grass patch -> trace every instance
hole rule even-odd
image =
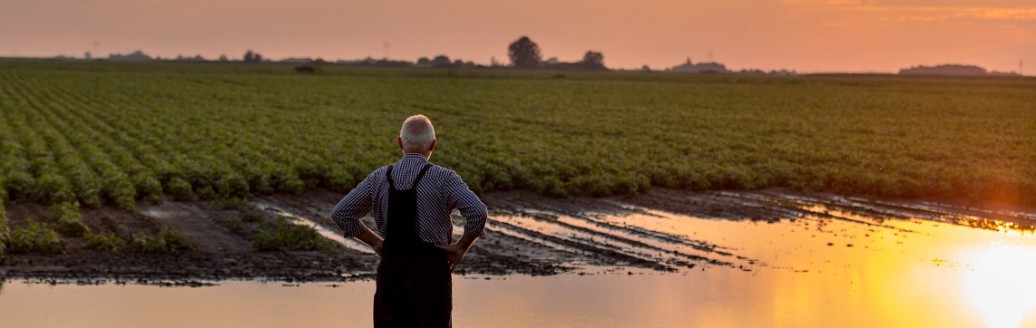
[[[31,220],[23,226],[13,230],[10,234],[8,242],[9,249],[11,253],[34,253],[55,254],[62,253],[65,249],[64,243],[60,238],[57,232],[45,224]]]
[[[134,236],[132,244],[133,250],[142,253],[167,254],[178,254],[186,250],[193,248],[193,244],[184,237],[179,234],[177,229],[172,227],[164,227],[160,232],[152,236],[140,235]]]
[[[331,242],[322,237],[315,229],[306,226],[291,224],[285,217],[281,216],[274,223],[263,223],[259,232],[252,237],[252,245],[255,250],[260,251],[293,250],[329,250],[331,247]]]
[[[107,234],[85,233],[84,238],[87,244],[86,247],[87,249],[117,253],[125,249],[127,242],[122,238],[113,234]]]

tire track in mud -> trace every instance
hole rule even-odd
[[[978,206],[922,201],[891,200],[812,193],[793,193],[781,190],[692,192],[654,188],[642,195],[601,198],[552,198],[518,192],[496,192],[481,196],[491,211],[484,238],[469,252],[457,273],[464,274],[514,274],[547,275],[578,270],[580,274],[633,267],[672,272],[715,266],[751,271],[760,268],[809,272],[814,269],[789,266],[742,238],[729,238],[740,234],[740,224],[773,223],[775,228],[759,230],[776,239],[801,228],[811,231],[800,235],[808,243],[821,234],[846,242],[845,247],[854,247],[851,238],[887,239],[900,245],[909,233],[923,233],[932,230],[901,223],[935,222],[1000,231],[1012,229],[1027,233],[1035,233],[1036,210]],[[82,211],[85,222],[97,231],[128,236],[154,233],[163,225],[178,226],[186,236],[203,241],[197,249],[180,256],[114,255],[84,250],[84,241],[69,238],[71,253],[66,256],[19,255],[0,267],[0,276],[47,277],[144,277],[263,278],[305,280],[368,278],[378,259],[366,246],[344,237],[328,215],[342,195],[327,191],[310,191],[300,195],[256,195],[236,209],[206,202],[174,202],[143,206],[140,213],[123,213],[106,209]],[[346,246],[331,252],[253,252],[247,245],[249,235],[219,224],[222,220],[244,220],[246,213],[261,213],[264,221],[283,215],[314,228],[328,238]],[[41,217],[46,221],[54,221],[46,207],[32,204],[15,204],[7,209],[13,223],[23,223],[30,217]],[[464,220],[457,214],[452,215],[455,235],[462,231]],[[369,216],[360,220],[370,227],[375,226]],[[226,247],[229,242],[237,243],[237,247]]]
[[[631,266],[669,272],[676,271],[680,268],[692,268],[701,263],[717,266],[735,267],[734,263],[726,260],[710,258],[707,254],[729,257],[751,263],[752,261],[732,254],[720,246],[660,232],[630,227],[622,227],[594,219],[586,215],[558,220],[556,215],[537,210],[517,212],[493,209],[486,231],[490,234],[473,248],[470,260],[479,261],[490,256],[498,260],[505,259],[516,264],[540,268],[549,266],[561,272],[587,265],[612,266]],[[325,216],[336,203],[331,202],[332,197],[325,194],[299,197],[257,197],[253,201],[259,208],[272,209],[276,212],[303,219],[336,232],[338,228]],[[594,200],[598,205],[589,206],[589,200],[580,205],[590,208],[606,208],[611,211],[638,211],[623,208],[622,204],[609,204]],[[461,231],[462,219],[454,219],[455,231]],[[528,268],[513,267],[508,269],[515,272],[529,271]],[[471,268],[475,272],[483,272],[478,268]],[[365,247],[358,244],[348,248]],[[372,222],[366,222],[370,227]]]
[[[651,243],[652,239],[663,243],[688,247],[706,253],[713,253],[725,256],[734,256],[730,252],[717,251],[718,246],[699,241],[693,241],[676,236],[650,230],[616,226],[611,224],[587,218],[570,218],[571,220],[585,222],[585,226],[581,226],[576,223],[564,222],[567,218],[541,213],[519,212],[511,215],[525,216],[540,222],[557,225],[562,228],[625,244],[634,248],[647,250],[672,256],[659,256],[653,257],[659,262],[671,262],[678,261],[680,266],[691,268],[695,265],[685,261],[702,262],[714,265],[725,266],[733,266],[733,263],[709,258],[701,255],[685,253],[675,249],[667,249],[657,243]],[[582,238],[583,241],[594,244],[595,240]],[[602,230],[596,230],[587,226],[595,226]],[[646,255],[645,251],[635,253]],[[747,260],[739,257],[738,259]]]
[[[729,267],[751,272],[753,266],[768,266],[764,262],[738,254],[737,245],[722,245],[670,232],[658,225],[626,224],[625,219],[631,215],[670,220],[684,220],[684,216],[667,214],[676,213],[698,219],[776,222],[784,220],[815,220],[814,228],[822,232],[831,220],[906,233],[914,231],[888,224],[888,220],[924,220],[969,225],[960,218],[983,211],[954,212],[952,207],[920,203],[901,204],[891,201],[876,201],[853,197],[818,194],[793,194],[781,191],[767,190],[753,192],[719,191],[697,193],[662,190],[645,195],[630,197],[556,199],[533,195],[508,193],[484,195],[483,200],[490,206],[491,216],[486,228],[487,235],[465,258],[464,273],[501,274],[516,273],[551,274],[586,268],[590,266],[635,267],[675,273],[702,265]],[[340,234],[338,228],[327,216],[341,195],[325,191],[317,191],[298,196],[275,195],[255,197],[250,203],[271,212],[303,220],[324,233]],[[363,254],[373,263],[377,259],[361,244],[350,240],[349,251]],[[454,213],[455,236],[462,230],[463,218]],[[366,217],[363,222],[373,228],[372,218]]]
[[[922,220],[966,226],[991,230],[1002,230],[1009,229],[1036,232],[1036,209],[1024,208],[1004,210],[992,205],[956,205],[938,202],[870,199],[861,197],[813,193],[793,193],[785,190],[737,191],[716,191],[692,192],[654,188],[643,195],[612,198],[616,202],[703,218],[730,220],[747,220],[772,222],[812,217],[832,219],[890,229],[904,230],[885,224],[885,220]]]

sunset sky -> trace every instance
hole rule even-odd
[[[410,60],[440,54],[487,64],[494,58],[507,63],[507,44],[525,34],[538,43],[545,58],[556,57],[564,62],[578,60],[587,49],[603,51],[608,67],[637,68],[645,64],[655,68],[666,68],[690,59],[696,62],[711,58],[732,68],[793,69],[803,72],[829,71],[888,72],[919,64],[959,63],[979,65],[991,70],[1017,71],[1019,59],[1026,61],[1025,75],[1036,73],[1036,0],[732,0],[728,1],[614,0],[304,0],[282,1],[252,0],[0,0],[0,56],[52,56],[62,54],[80,57],[88,50],[96,57],[140,49],[149,54],[170,57],[199,54],[212,59],[224,54],[237,59],[249,48],[269,58],[320,57],[329,60],[384,56],[386,42],[390,58]]]

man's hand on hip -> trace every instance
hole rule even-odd
[[[467,250],[467,249],[458,243],[446,246],[444,245],[436,245],[437,247],[446,251],[450,269],[452,272],[461,261]]]
[[[458,242],[450,245],[434,245],[437,247],[447,252],[450,270],[453,271],[463,258],[465,254],[474,244],[480,237],[473,235],[465,234]]]
[[[371,247],[374,252],[380,257],[382,254],[383,244],[383,240],[381,237],[365,226],[362,234],[356,237],[355,238],[366,244]]]

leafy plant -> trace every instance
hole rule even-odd
[[[144,235],[138,235],[134,236],[132,243],[133,250],[142,253],[171,254],[178,254],[182,252],[193,248],[193,243],[188,240],[179,234],[176,228],[170,227],[163,227],[159,233],[150,236]]]
[[[52,212],[57,219],[57,231],[61,232],[64,235],[74,237],[79,237],[89,233],[91,231],[82,220],[78,202],[73,201],[68,203],[60,203],[52,205]]]
[[[121,252],[125,247],[127,243],[124,239],[116,235],[112,234],[86,233],[84,239],[87,245],[86,248],[94,250],[110,252],[114,253]]]
[[[156,200],[166,194],[177,200],[246,199],[253,194],[283,193],[300,194],[319,187],[345,193],[374,169],[399,158],[390,135],[408,114],[424,112],[442,129],[433,162],[452,169],[476,192],[519,189],[552,196],[634,194],[656,187],[696,190],[780,188],[834,192],[873,197],[940,197],[1036,204],[1036,138],[1032,138],[1036,99],[1032,80],[897,79],[811,76],[782,78],[762,76],[565,72],[565,79],[552,79],[556,71],[453,71],[466,79],[451,78],[436,70],[325,69],[320,79],[296,78],[290,68],[168,64],[143,66],[114,63],[1,60],[0,87],[11,92],[0,119],[0,166],[8,198],[48,204],[77,202],[88,208],[111,205],[132,211],[138,200]],[[168,78],[173,70],[184,79]]]
[[[32,220],[30,220],[24,226],[14,229],[11,233],[8,241],[9,251],[12,253],[40,253],[53,254],[62,253],[65,248],[64,242],[60,238],[57,232],[46,225]]]
[[[327,250],[331,248],[331,243],[312,228],[307,226],[293,224],[289,222],[287,218],[282,216],[272,223],[264,223],[258,232],[252,238],[252,244],[254,249],[260,251],[291,250]]]

